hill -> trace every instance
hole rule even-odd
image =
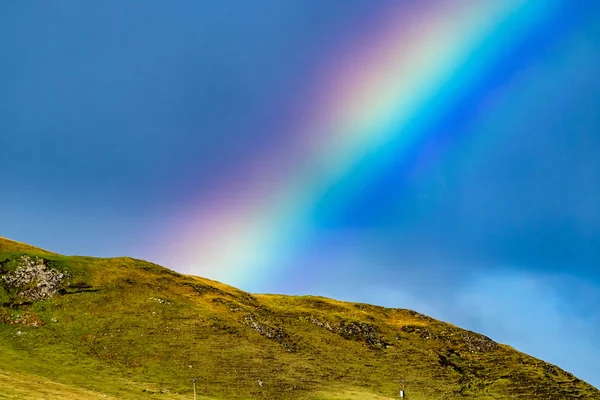
[[[397,398],[401,380],[405,381],[408,399],[600,399],[600,391],[557,367],[526,355],[483,336],[405,309],[393,309],[310,296],[257,295],[199,277],[182,275],[151,263],[130,258],[103,259],[60,255],[0,237],[0,399],[192,399],[191,378],[197,378],[198,399],[263,399],[380,400]]]

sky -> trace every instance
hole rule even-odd
[[[319,0],[193,1],[99,2],[61,0],[50,3],[26,1],[0,3],[0,235],[61,253],[106,257],[126,255],[149,260],[178,271],[216,279],[252,292],[312,294],[415,310],[483,334],[559,366],[600,388],[600,306],[600,73],[600,4],[594,0],[352,0],[323,2]]]

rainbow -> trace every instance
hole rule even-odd
[[[324,227],[320,216],[332,209],[331,202],[340,207],[380,173],[385,160],[414,159],[427,156],[419,152],[432,130],[426,128],[448,113],[470,94],[472,101],[483,101],[486,96],[485,80],[493,74],[511,49],[537,25],[560,13],[559,1],[483,0],[479,1],[426,1],[413,4],[398,1],[380,17],[376,30],[356,44],[335,52],[323,72],[319,85],[323,90],[310,100],[316,104],[314,115],[295,128],[288,145],[257,155],[255,164],[246,166],[242,172],[248,183],[245,187],[222,187],[214,196],[205,196],[186,211],[186,225],[174,227],[172,258],[175,269],[224,281],[251,290],[257,281],[268,279],[269,273],[285,267],[292,260],[301,260],[305,247]]]

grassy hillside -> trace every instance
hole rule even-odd
[[[398,392],[400,380],[406,381],[408,399],[600,399],[600,391],[556,367],[494,342],[486,337],[430,318],[410,310],[393,309],[308,296],[253,295],[220,283],[197,277],[181,275],[154,264],[129,258],[100,259],[85,257],[66,257],[0,238],[0,399],[192,399],[191,378],[198,378],[198,399],[318,399],[327,400],[392,399]]]

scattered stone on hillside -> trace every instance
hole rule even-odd
[[[48,268],[43,258],[34,258],[24,255],[19,260],[19,265],[15,271],[5,273],[0,278],[0,284],[10,289],[16,290],[18,296],[33,301],[39,301],[56,295],[61,288],[61,283],[69,277],[65,274],[55,269]]]
[[[223,291],[213,286],[201,283],[198,283],[195,282],[191,283],[187,283],[188,286],[192,287],[194,291],[200,295],[204,295],[208,293],[214,293],[223,294]]]
[[[331,326],[330,322],[324,319],[322,320],[318,318],[311,314],[311,315],[307,316],[303,316],[302,315],[301,320],[305,320],[317,326],[322,327],[332,332],[334,332],[334,328]]]
[[[476,333],[467,331],[462,334],[462,339],[466,345],[468,350],[473,353],[477,353],[489,351],[494,350],[498,347],[498,344],[489,338],[483,335]]]
[[[253,314],[249,313],[243,317],[242,323],[254,330],[263,336],[280,344],[287,351],[291,353],[297,351],[297,345],[287,332],[286,332],[281,328],[277,328],[266,325],[258,322]]]
[[[495,350],[498,346],[498,344],[489,338],[483,335],[469,331],[457,330],[447,331],[449,330],[443,330],[440,332],[435,332],[430,328],[426,326],[416,325],[406,325],[401,328],[402,333],[416,334],[426,340],[441,340],[450,345],[464,346],[470,353],[480,353]]]
[[[310,315],[301,316],[300,319],[311,323],[317,326],[324,328],[345,338],[345,339],[365,342],[369,348],[376,349],[386,348],[392,345],[379,336],[379,328],[375,325],[359,321],[357,322],[352,321],[350,322],[342,320],[339,324],[333,324],[323,318],[318,318],[311,314]]]
[[[335,328],[338,334],[347,339],[360,340],[365,342],[367,346],[373,349],[388,348],[391,344],[379,337],[379,328],[374,325],[358,321],[359,322],[351,322],[343,321],[337,324]]]
[[[6,322],[10,325],[23,325],[33,327],[40,327],[46,324],[41,320],[40,315],[30,312],[25,313],[17,316],[11,320]]]
[[[424,326],[416,325],[406,325],[401,328],[401,332],[418,334],[421,338],[428,340],[432,340],[440,338],[439,337],[439,336],[428,328]]]
[[[165,299],[150,297],[150,300],[153,300],[161,304],[166,305],[170,305],[171,303],[171,302]]]

